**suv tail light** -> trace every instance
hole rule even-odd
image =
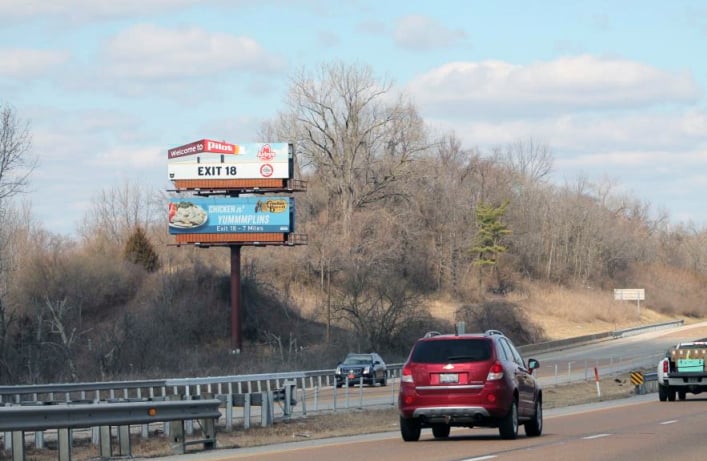
[[[502,364],[498,362],[496,362],[490,367],[489,372],[487,377],[487,381],[491,381],[498,380],[502,379],[503,377],[504,372]]]
[[[663,373],[668,373],[669,371],[669,361],[666,359],[664,359],[663,362]]]
[[[405,367],[402,369],[401,378],[401,382],[406,383],[412,383],[414,382],[411,369],[409,367]]]

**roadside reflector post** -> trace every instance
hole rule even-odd
[[[630,372],[631,382],[635,387],[635,393],[638,395],[642,395],[646,393],[644,382],[645,384],[645,379],[642,371],[638,371]]]
[[[601,396],[600,386],[598,368],[596,367],[594,367],[595,380],[597,392],[597,397],[600,398]]]

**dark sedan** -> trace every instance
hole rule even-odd
[[[335,370],[336,386],[340,387],[346,384],[350,385],[361,384],[368,384],[372,386],[379,382],[381,386],[387,386],[387,368],[385,363],[378,353],[349,353],[344,361],[339,363]]]

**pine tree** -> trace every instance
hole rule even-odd
[[[149,272],[154,272],[159,269],[160,265],[158,256],[142,228],[138,226],[127,240],[124,252],[124,257],[131,262],[142,266]]]
[[[498,276],[497,267],[497,263],[498,255],[507,251],[507,247],[501,244],[504,237],[512,232],[501,220],[507,208],[509,201],[505,200],[502,204],[497,207],[486,203],[481,203],[477,206],[476,213],[476,221],[478,229],[473,247],[470,250],[477,256],[473,263],[479,267],[479,288],[481,291],[483,270],[484,267],[491,267],[494,272]]]

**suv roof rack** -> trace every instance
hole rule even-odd
[[[437,331],[430,331],[426,333],[425,332],[424,338],[429,338],[435,336],[441,335],[441,333]]]
[[[503,333],[501,331],[497,330],[489,329],[491,330],[488,330],[483,334],[488,335],[502,335],[503,337]]]

